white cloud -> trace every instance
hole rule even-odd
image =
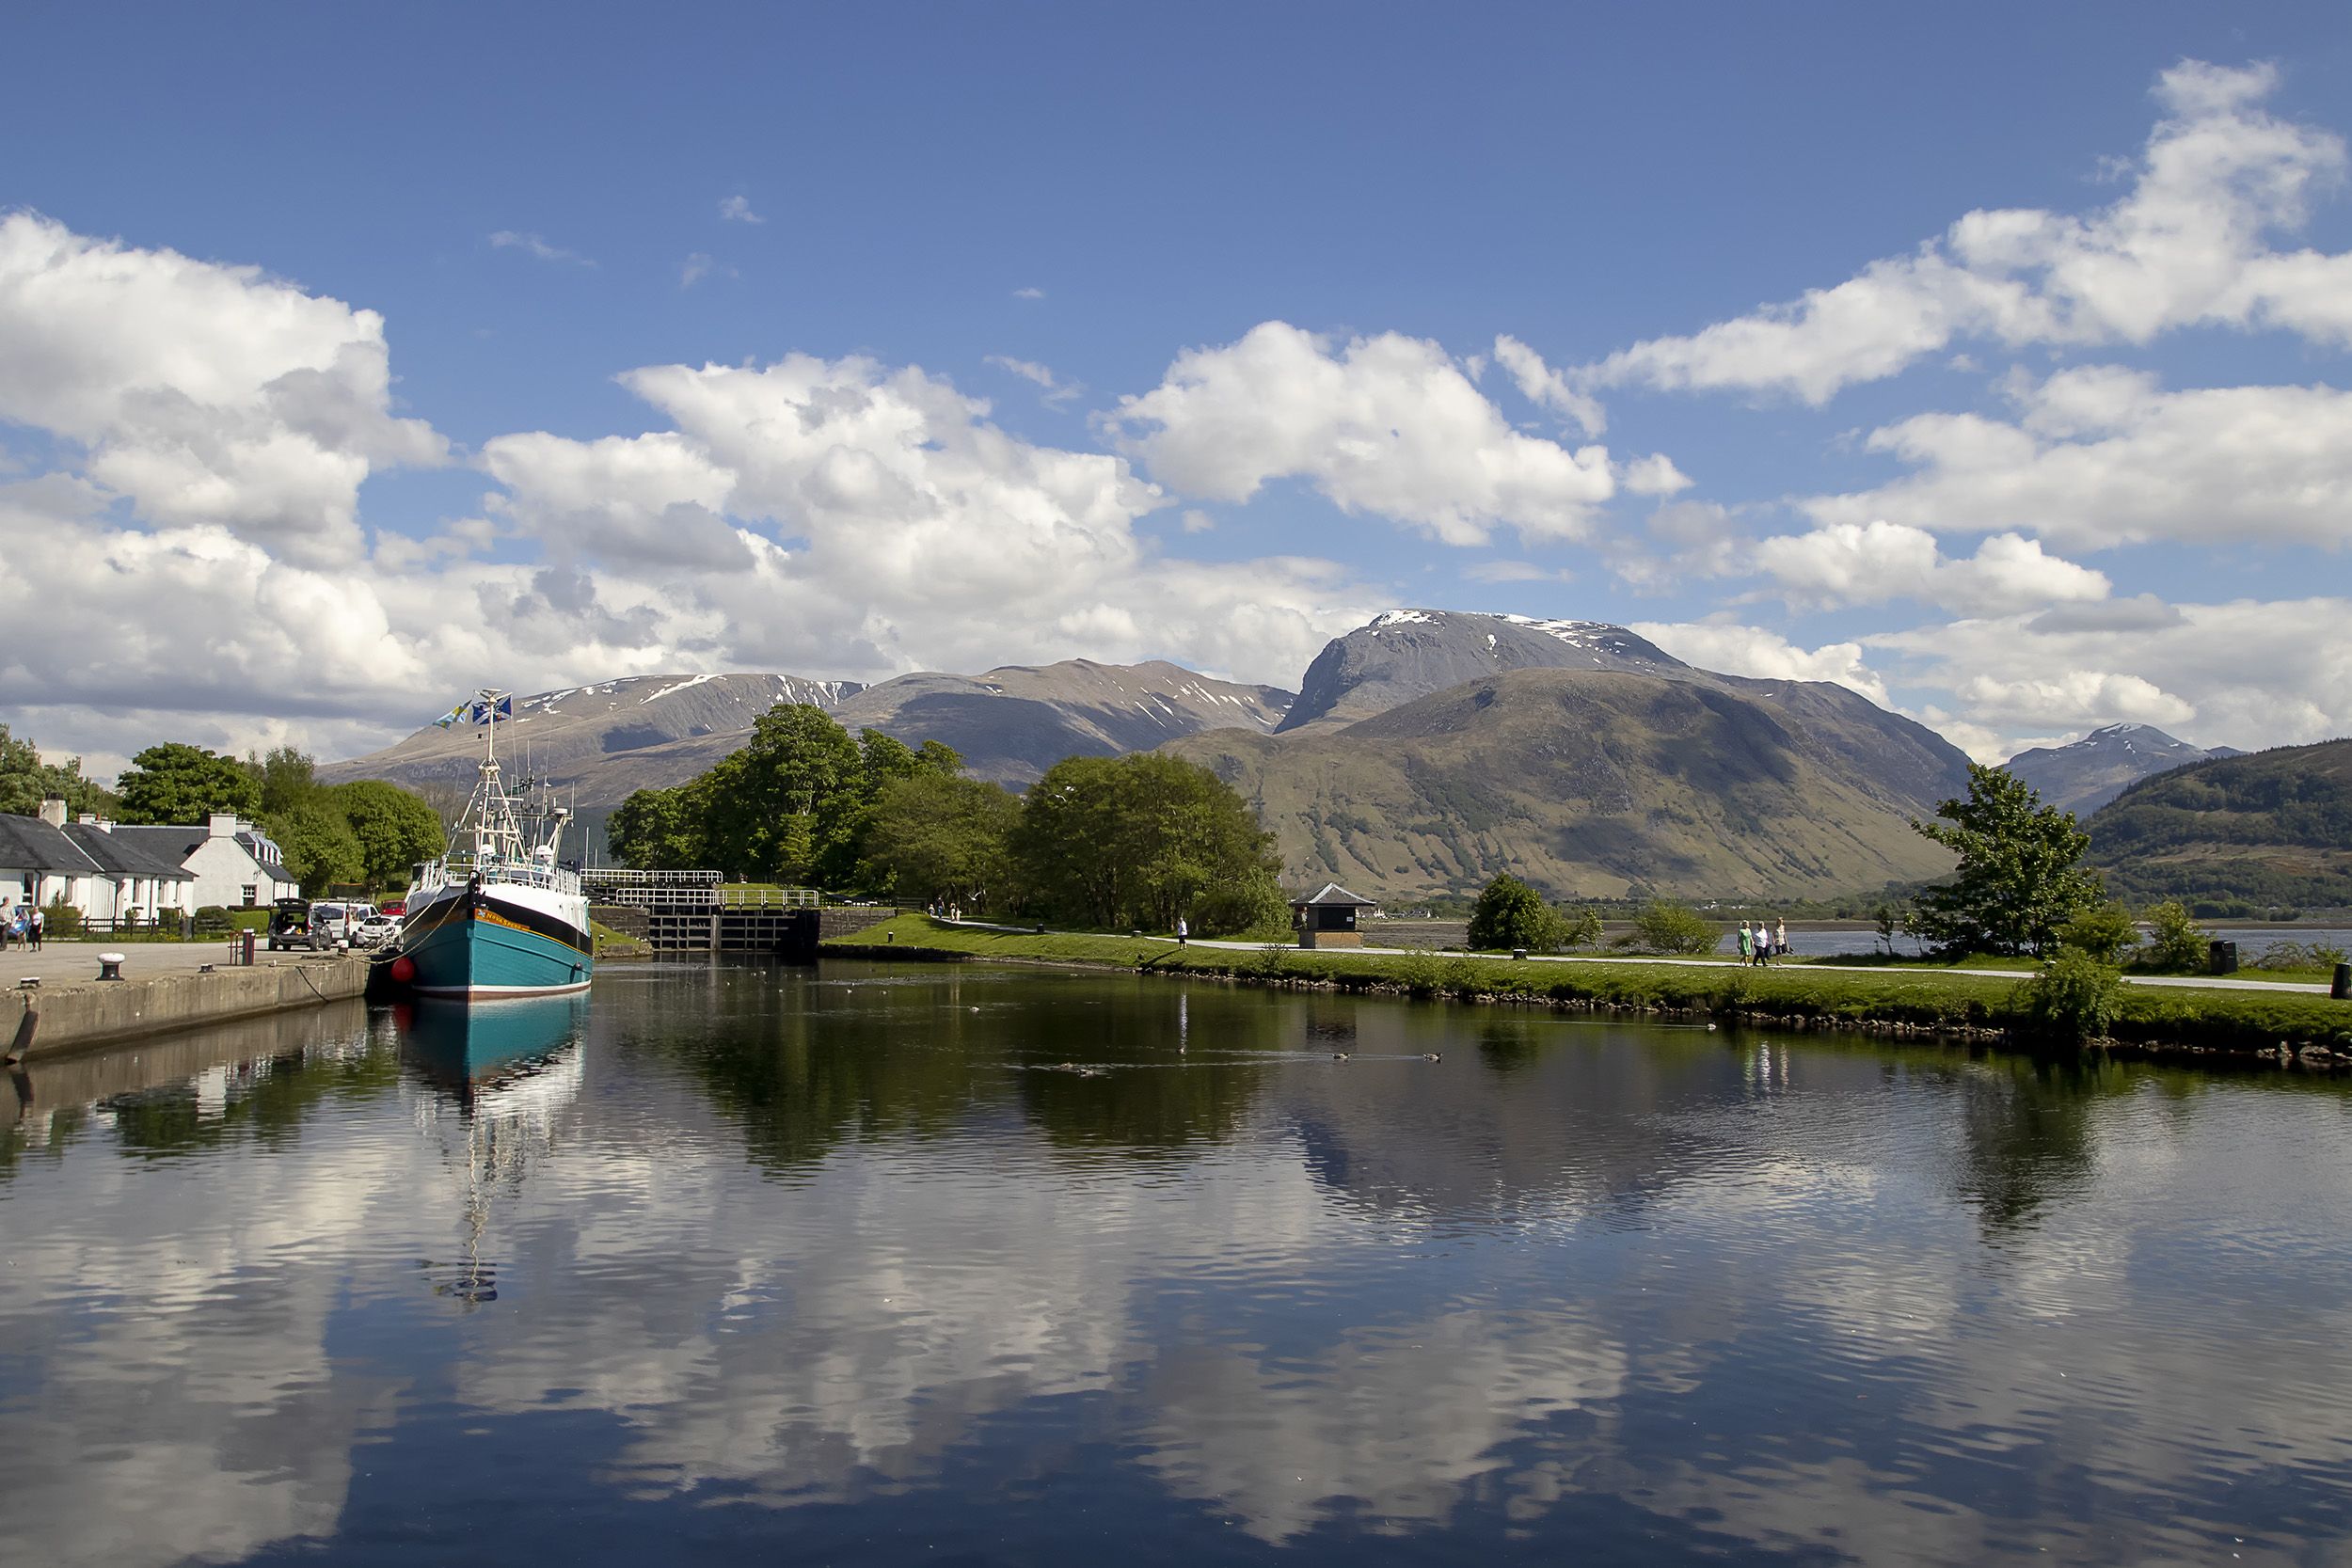
[[[1721,618],[1695,623],[1634,623],[1629,628],[1677,658],[1703,669],[1757,678],[1836,682],[1884,706],[1893,706],[1882,675],[1866,666],[1861,643],[1842,641],[1807,651],[1779,633]]]
[[[746,196],[738,193],[722,199],[718,205],[718,213],[722,220],[755,225],[763,224],[765,219],[754,211]]]
[[[425,422],[391,415],[389,356],[381,316],[268,277],[256,268],[227,266],[80,236],[47,219],[22,211],[0,218],[0,419],[46,431],[81,448],[86,480],[128,499],[142,517],[166,526],[215,523],[306,562],[348,559],[360,548],[357,491],[376,468],[444,462],[447,444]]]
[[[537,233],[510,230],[500,230],[488,235],[488,243],[495,248],[518,249],[541,261],[592,267],[597,265],[595,261],[576,251],[551,245]]]
[[[1495,560],[1477,562],[1464,568],[1461,574],[1466,580],[1493,584],[1542,581],[1574,581],[1575,573],[1564,568],[1549,568],[1530,562],[1514,560]]]
[[[1880,517],[1941,531],[2027,529],[2063,544],[2091,548],[2149,540],[2340,545],[2352,514],[2352,395],[2328,387],[2240,387],[2164,392],[2150,376],[2109,367],[2087,367],[2011,388],[2021,411],[2014,423],[1976,415],[1923,414],[1871,433],[1869,448],[1899,456],[1917,471],[1875,490],[1809,499],[1805,510],[1824,523]]]
[[[680,284],[681,289],[690,289],[711,274],[715,264],[712,257],[707,253],[696,252],[689,255],[681,266]]]
[[[1912,254],[1873,261],[1850,280],[1685,336],[1647,340],[1584,369],[1574,380],[1585,388],[1637,384],[1674,389],[1751,389],[1787,393],[1818,404],[1846,386],[1892,374],[1963,337],[1984,337],[2007,345],[2144,343],[2164,331],[2198,324],[2284,328],[2332,344],[2352,344],[2352,256],[2269,250],[2267,236],[2301,227],[2312,190],[2337,178],[2346,163],[2343,138],[2275,119],[2259,106],[2277,83],[2270,66],[2231,70],[2190,60],[2161,74],[2155,93],[2165,111],[2134,168],[2134,186],[2114,204],[2083,217],[2039,210],[1972,211]]]
[[[2228,744],[2249,749],[2315,741],[2352,733],[2352,644],[2342,629],[2352,623],[2352,598],[2323,596],[2298,600],[2179,604],[2134,620],[2060,611],[1967,620],[1864,637],[1866,646],[1903,659],[1902,683],[1935,687],[1955,695],[1958,720],[2014,738],[2131,721],[2153,723],[2201,745]]]
[[[1013,297],[1025,300],[1041,300],[1046,297],[1043,290],[1034,287],[1022,287],[1012,291]]]
[[[1605,413],[1598,402],[1572,386],[1563,374],[1549,367],[1534,350],[1512,336],[1500,335],[1494,344],[1494,357],[1513,378],[1520,392],[1530,401],[1576,422],[1588,436],[1598,436],[1606,427]]]
[[[1772,536],[1757,542],[1741,563],[1772,578],[1791,602],[1806,606],[1870,604],[1907,596],[1964,613],[1995,613],[2056,603],[2105,599],[2112,589],[2105,575],[2045,553],[2039,542],[2010,532],[1984,540],[1973,559],[1944,558],[1932,534],[1915,527],[1876,519],[1865,524],[1834,523],[1803,534]]]
[[[1453,545],[1483,545],[1496,526],[1509,526],[1528,539],[1573,539],[1589,531],[1594,509],[1615,492],[1605,448],[1568,449],[1516,431],[1438,344],[1392,333],[1349,341],[1343,348],[1282,322],[1266,322],[1228,346],[1185,351],[1152,392],[1123,398],[1104,426],[1160,481],[1185,494],[1228,502],[1247,501],[1270,479],[1300,477],[1346,512],[1375,512]]]
[[[1625,462],[1618,466],[1619,483],[1629,492],[1636,495],[1671,496],[1692,487],[1694,482],[1681,472],[1666,455],[1659,453]]]
[[[1187,533],[1200,533],[1214,531],[1216,526],[1215,517],[1204,511],[1197,509],[1186,509],[1182,515],[1181,522],[1183,531]]]
[[[989,355],[984,361],[1041,388],[1041,400],[1050,405],[1059,406],[1079,395],[1084,388],[1060,381],[1050,369],[1041,363],[997,355]]]

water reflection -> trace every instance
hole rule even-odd
[[[198,1051],[167,1080],[33,1086],[45,1141],[19,1116],[0,1192],[0,1458],[16,1482],[0,1510],[0,1558],[69,1561],[555,1552],[592,1561],[790,1554],[876,1561],[1356,1558],[1379,1535],[1454,1557],[1974,1562],[2008,1555],[2120,1561],[2325,1557],[2351,1522],[2352,1251],[2332,1221],[2352,1187],[2352,1128],[2340,1089],[2119,1068],[2064,1072],[2009,1059],[1131,979],[961,971],[679,968],[601,976],[592,1003],[346,1020],[305,1044]]]

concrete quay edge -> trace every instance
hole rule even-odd
[[[282,960],[250,967],[219,967],[210,973],[178,972],[111,982],[87,981],[0,992],[0,1057],[19,1062],[104,1049],[158,1035],[325,1004],[362,999],[367,990],[372,964],[362,956]]]

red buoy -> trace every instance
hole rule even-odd
[[[413,981],[416,971],[412,958],[405,955],[401,955],[393,959],[389,967],[390,975],[396,982],[406,983]]]

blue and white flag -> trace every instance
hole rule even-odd
[[[438,727],[446,729],[468,718],[471,705],[470,701],[461,701],[447,713],[433,721]]]
[[[476,724],[489,724],[512,719],[512,695],[489,700],[477,701],[472,705],[472,722]]]

